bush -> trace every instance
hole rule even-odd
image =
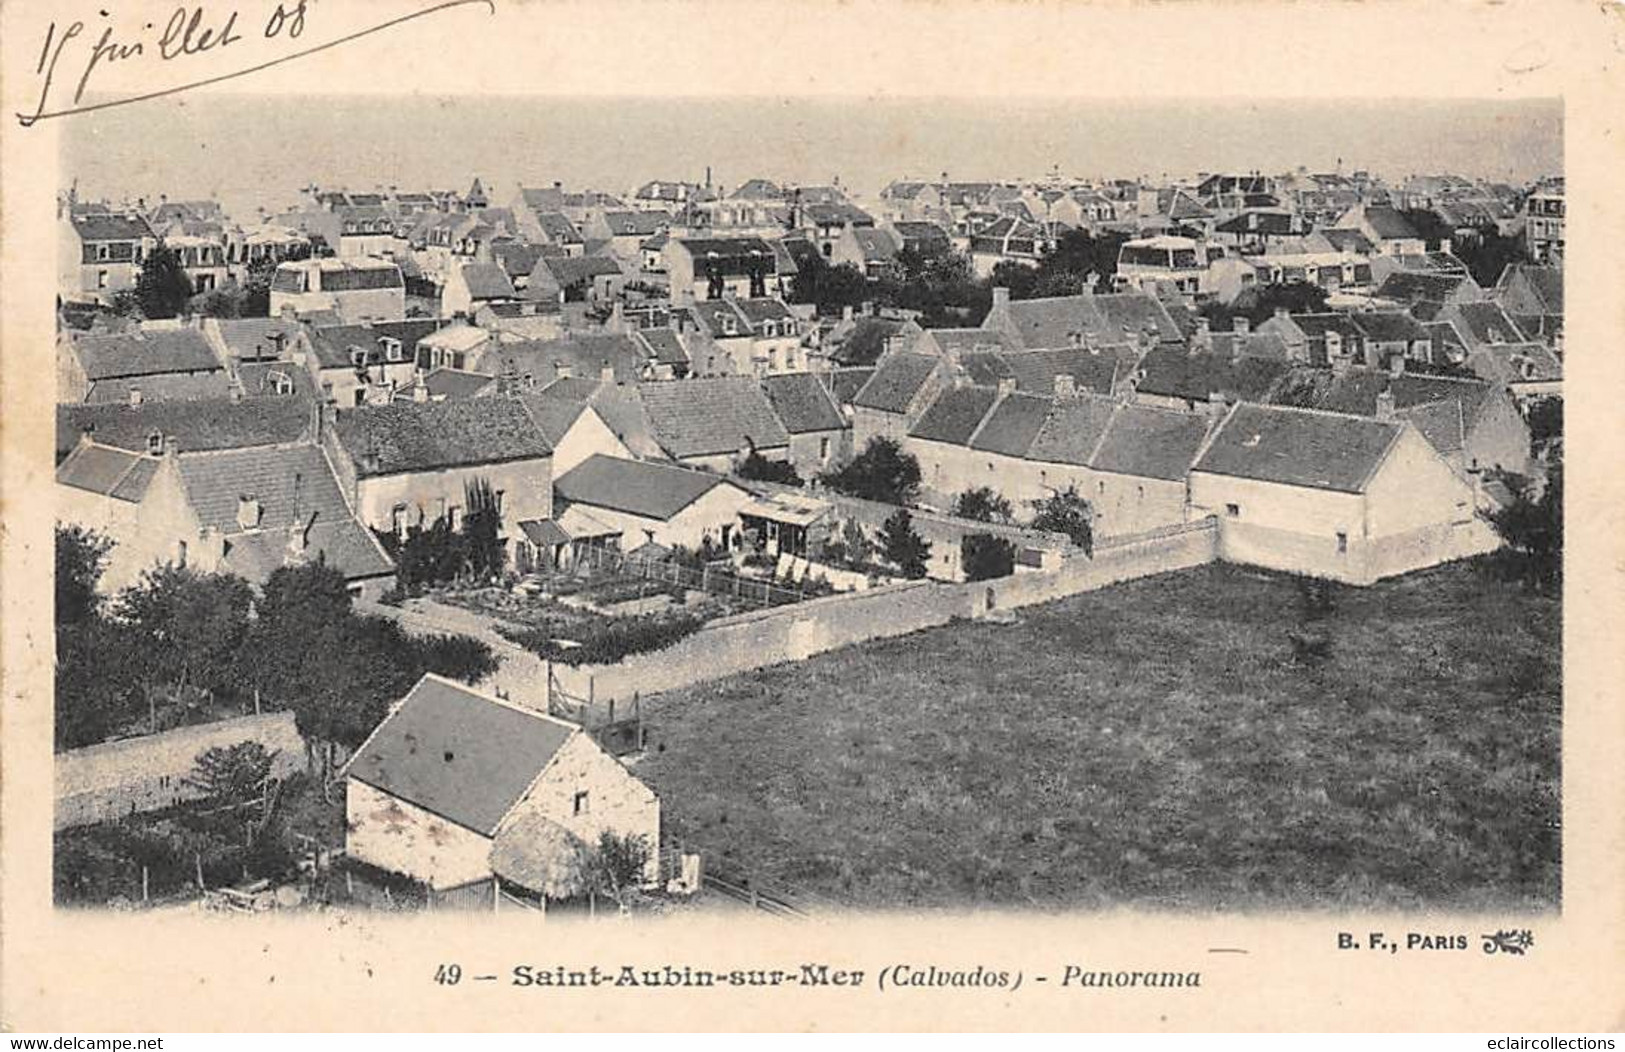
[[[505,637],[546,659],[570,666],[612,664],[632,654],[657,651],[673,645],[702,628],[705,620],[697,615],[685,614],[616,619],[606,619],[574,642],[579,645],[567,646],[546,629],[499,629]]]
[[[965,535],[961,542],[961,562],[967,581],[979,581],[1008,576],[1014,572],[1015,558],[1015,547],[1003,538],[984,533]]]

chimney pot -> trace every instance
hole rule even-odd
[[[1002,305],[1007,305],[1010,301],[1010,291],[1008,287],[1001,286],[997,286],[992,289],[992,304],[996,307]]]

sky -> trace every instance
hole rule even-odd
[[[736,98],[732,99],[266,95],[196,92],[65,119],[62,131],[62,185],[77,181],[81,197],[218,198],[237,219],[290,204],[303,186],[464,190],[477,174],[498,203],[506,203],[520,183],[623,192],[652,179],[703,181],[709,165],[714,182],[730,188],[755,175],[790,183],[841,183],[860,194],[872,194],[894,178],[1010,179],[1043,177],[1053,170],[1080,178],[1189,176],[1204,171],[1366,169],[1391,179],[1443,171],[1519,183],[1562,170],[1562,108],[1560,100],[1310,100],[1306,101]]]

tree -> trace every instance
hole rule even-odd
[[[70,749],[99,743],[138,715],[145,708],[139,676],[140,648],[132,633],[125,627],[102,616],[94,614],[81,622],[57,625],[54,686],[54,737],[56,749]]]
[[[916,579],[926,577],[926,561],[929,557],[932,546],[922,538],[912,527],[912,518],[906,508],[900,508],[884,522],[880,535],[880,544],[886,559],[894,565],[905,578]]]
[[[1525,418],[1530,431],[1532,441],[1537,449],[1543,449],[1554,440],[1562,437],[1564,405],[1562,397],[1543,397],[1533,401],[1525,407]]]
[[[1453,239],[1454,228],[1435,212],[1429,209],[1412,208],[1400,210],[1400,214],[1412,227],[1425,242],[1428,251],[1436,251],[1441,247],[1444,241]]]
[[[819,256],[809,255],[798,263],[798,269],[791,283],[791,303],[815,304],[820,314],[839,314],[845,306],[856,307],[873,298],[874,292],[868,279],[860,269],[851,264],[832,265]]]
[[[902,505],[912,502],[917,495],[921,477],[918,459],[902,451],[896,440],[881,436],[871,439],[860,454],[842,468],[824,473],[821,477],[824,484],[835,491],[862,499]]]
[[[245,741],[234,745],[212,747],[197,757],[193,770],[187,781],[206,798],[225,806],[238,806],[261,799],[272,771],[272,757],[261,743]]]
[[[1533,480],[1520,476],[1508,476],[1505,480],[1514,497],[1511,503],[1491,513],[1491,523],[1513,555],[1516,567],[1526,585],[1537,591],[1561,588],[1564,535],[1563,520],[1563,465],[1561,459],[1555,459],[1549,466],[1544,486],[1539,488]]]
[[[1005,539],[985,533],[977,533],[964,536],[961,541],[961,563],[967,581],[979,581],[1008,576],[1014,572],[1015,558],[1015,547]]]
[[[1254,327],[1270,319],[1278,308],[1292,314],[1325,312],[1328,293],[1317,285],[1306,282],[1273,283],[1244,289],[1229,306],[1214,299],[1198,307],[1199,314],[1208,319],[1215,331],[1231,331],[1235,317],[1245,317]]]
[[[953,512],[958,517],[993,523],[1009,523],[1012,517],[1012,508],[1010,501],[986,486],[967,490],[959,494],[955,501]]]
[[[501,521],[501,509],[488,479],[480,477],[465,484],[465,513],[461,531],[463,562],[469,572],[478,579],[489,579],[502,573],[505,563],[505,547],[500,537]]]
[[[55,620],[58,625],[82,623],[98,613],[100,601],[96,590],[113,544],[109,538],[80,526],[57,524],[55,532]]]
[[[607,894],[621,907],[626,907],[628,892],[641,884],[645,868],[651,856],[652,849],[646,834],[616,834],[609,830],[600,832],[598,844],[589,851],[586,861],[586,884],[589,891]]]
[[[126,590],[119,599],[118,618],[142,641],[143,665],[149,684],[171,687],[178,700],[184,700],[189,687],[209,693],[236,693],[238,653],[248,632],[253,593],[246,581],[231,575],[202,573],[183,567],[163,566],[147,572],[136,586]]]
[[[1050,496],[1034,502],[1035,515],[1031,524],[1034,529],[1065,534],[1088,555],[1093,554],[1093,526],[1094,512],[1089,503],[1076,491],[1075,487],[1069,486],[1066,490],[1055,492]]]
[[[1491,288],[1497,283],[1505,267],[1510,264],[1532,262],[1526,240],[1518,235],[1504,236],[1493,225],[1458,234],[1452,244],[1452,252],[1465,263],[1475,282],[1485,288]]]
[[[770,460],[761,456],[752,443],[747,457],[739,464],[738,473],[740,477],[749,480],[771,482],[794,486],[802,486],[802,480],[792,464],[786,461]]]
[[[160,241],[142,264],[135,286],[136,297],[143,315],[150,319],[173,319],[185,309],[194,292],[192,284],[174,251]]]

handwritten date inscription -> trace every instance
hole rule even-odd
[[[447,0],[318,44],[305,37],[312,0],[267,0],[258,8],[212,10],[203,5],[181,5],[165,20],[115,28],[113,11],[99,8],[94,18],[49,23],[44,31],[37,65],[38,97],[32,112],[15,114],[25,128],[43,120],[145,100],[237,77],[321,51],[439,11],[476,3],[494,13],[494,0]],[[108,101],[85,105],[83,101],[98,72],[117,65],[174,63],[178,68],[197,55],[239,53],[246,64],[229,72]]]

